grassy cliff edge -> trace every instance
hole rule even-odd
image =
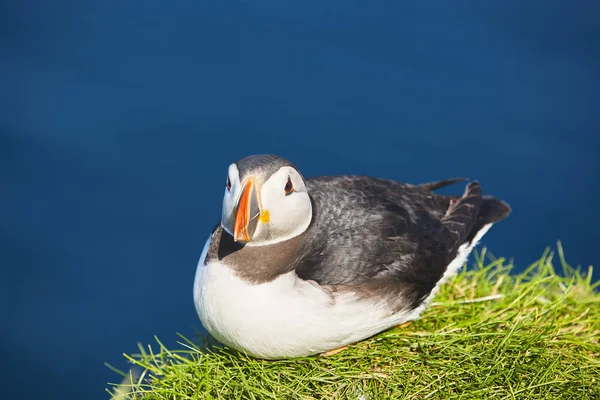
[[[600,282],[592,283],[592,268],[581,271],[566,264],[560,243],[556,254],[548,248],[539,260],[521,273],[511,275],[512,262],[487,256],[485,249],[475,255],[471,268],[464,268],[445,285],[419,320],[390,330],[353,345],[337,354],[325,357],[316,356],[279,361],[256,360],[208,342],[205,349],[181,336],[180,349],[169,350],[156,338],[157,345],[140,346],[140,354],[124,355],[133,365],[132,370],[123,374],[123,381],[107,389],[114,399],[310,399],[314,398],[339,399],[445,399],[466,398],[489,399],[600,399],[600,295],[596,289]]]

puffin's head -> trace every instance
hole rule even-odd
[[[252,246],[268,245],[290,239],[303,233],[310,224],[312,216],[312,206],[303,177],[297,170],[292,163],[285,159],[274,155],[253,155],[241,159],[229,166],[223,203],[221,224],[224,230],[233,236],[234,240]]]

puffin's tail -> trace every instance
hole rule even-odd
[[[488,195],[482,197],[482,201],[477,219],[474,225],[466,239],[467,242],[471,243],[476,234],[487,224],[499,222],[509,216],[512,211],[511,207],[506,202]]]

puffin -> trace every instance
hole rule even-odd
[[[366,339],[386,330],[418,318],[444,282],[464,264],[472,250],[493,224],[506,218],[511,212],[510,206],[502,200],[484,194],[478,181],[459,178],[413,185],[382,178],[357,175],[320,176],[306,179],[290,161],[277,155],[264,154],[247,156],[229,165],[222,204],[221,218],[204,244],[194,277],[193,298],[199,319],[208,333],[224,345],[255,358],[274,360],[328,353]],[[455,196],[435,194],[435,190],[448,185],[467,181],[463,194]]]

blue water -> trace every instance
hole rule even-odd
[[[105,383],[119,378],[102,365],[105,361],[125,369],[122,353],[137,351],[136,342],[151,343],[154,335],[173,345],[178,331],[191,336],[200,326],[192,302],[192,282],[201,247],[219,215],[227,164],[248,153],[275,153],[292,159],[306,176],[349,173],[374,175],[415,183],[457,176],[477,177],[485,191],[507,200],[515,210],[510,218],[493,228],[483,242],[493,254],[512,257],[522,269],[560,238],[571,264],[599,265],[600,129],[600,6],[594,1],[414,2],[382,1],[153,1],[10,1],[0,5],[0,86],[3,92],[0,113],[0,201],[1,307],[2,397],[7,399],[106,398]]]

